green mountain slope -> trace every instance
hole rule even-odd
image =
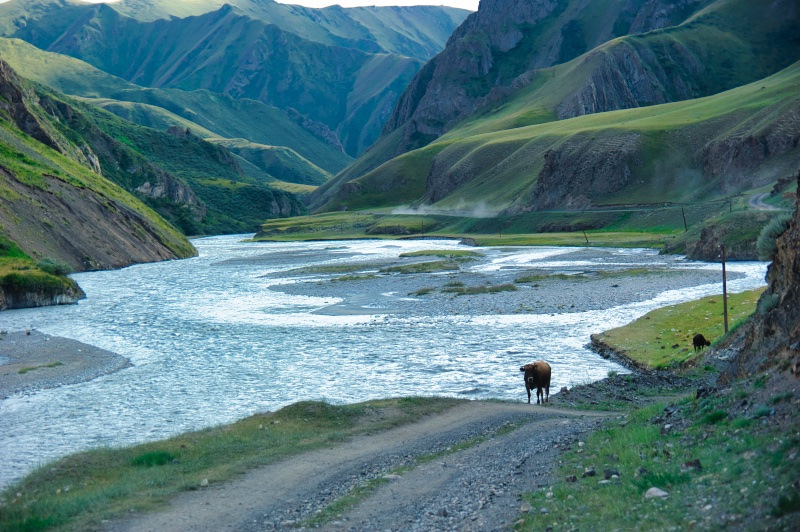
[[[443,36],[459,19],[458,12],[439,8],[367,10],[358,16],[376,27],[375,34],[342,9],[312,10],[268,2],[253,3],[250,11],[277,10],[287,16],[273,20],[254,18],[229,5],[197,16],[144,21],[122,15],[112,4],[81,5],[35,0],[13,0],[0,6],[0,35],[24,39],[41,49],[66,54],[83,60],[104,71],[137,84],[154,88],[203,89],[240,99],[247,98],[278,107],[320,138],[338,138],[350,155],[358,155],[376,139],[399,93],[422,65],[421,60],[380,46],[379,39],[414,44],[413,36],[425,36],[423,57],[428,57],[442,41]],[[326,33],[333,38],[316,40],[306,37],[305,27]],[[244,135],[225,135],[230,138],[242,137],[260,143],[275,144]],[[331,27],[344,35],[353,32],[364,35],[345,38],[331,31]],[[304,155],[296,146],[287,146]],[[433,41],[428,33],[439,35]]]
[[[246,138],[256,143],[277,146],[285,146],[309,160],[309,167],[320,167],[333,174],[344,168],[352,159],[344,153],[336,138],[326,138],[318,132],[303,127],[301,121],[292,118],[285,112],[257,101],[244,99],[240,100],[203,90],[187,91],[176,89],[153,89],[143,88],[106,73],[84,62],[65,55],[42,51],[22,40],[0,38],[0,56],[24,77],[52,87],[67,94],[91,98],[90,102],[100,106],[127,120],[146,126],[164,130],[173,126],[188,127],[197,135],[206,138]]]
[[[330,174],[311,163],[289,148],[272,146],[254,143],[243,139],[208,139],[212,143],[221,145],[276,179],[290,183],[309,185],[319,185],[325,182],[330,178]]]
[[[690,99],[755,81],[784,68],[800,57],[800,23],[794,14],[800,12],[798,0],[774,0],[768,8],[745,0],[688,1],[677,4],[666,2],[566,2],[534,8],[505,0],[488,1],[455,32],[444,52],[424,66],[399,101],[379,140],[358,160],[311,196],[312,207],[321,209],[334,195],[352,197],[353,183],[392,158],[438,139],[441,143],[411,158],[426,162],[419,167],[426,175],[414,178],[415,184],[429,176],[433,183],[412,201],[437,202],[461,184],[441,186],[440,172],[465,174],[453,179],[459,184],[481,173],[483,167],[506,160],[509,144],[496,154],[484,150],[481,161],[466,156],[460,169],[448,166],[443,158],[432,161],[445,142],[454,141],[466,146],[465,138],[494,132],[513,131],[524,126],[552,122],[581,115]],[[510,194],[492,192],[492,200],[499,209],[507,208]],[[492,180],[493,190],[504,189],[504,182]],[[536,201],[523,208],[543,208]],[[412,195],[402,192],[403,201],[409,201]],[[582,52],[602,39],[611,39]],[[536,166],[524,170],[529,174]]]
[[[93,106],[73,100],[39,85],[34,91],[40,102],[31,108],[42,109],[40,122],[59,134],[42,136],[44,142],[92,170],[135,194],[187,234],[200,234],[251,231],[266,218],[299,214],[304,211],[295,196],[270,188],[266,183],[273,179],[255,167],[249,168],[250,174],[246,173],[233,155],[223,147],[209,143],[181,128],[165,132],[135,125]]]
[[[764,80],[713,96],[681,102],[583,116],[477,135],[461,134],[458,127],[434,143],[391,160],[363,176],[338,187],[322,207],[327,210],[413,204],[460,211],[478,208],[488,211],[523,212],[529,210],[581,210],[620,204],[653,204],[669,202],[700,202],[768,185],[787,175],[793,175],[800,164],[800,62]]]
[[[797,16],[785,16],[780,13],[798,13],[798,0],[775,0],[768,9],[749,0],[621,2],[558,2],[529,11],[521,4],[500,0],[493,0],[459,27],[445,50],[423,68],[400,99],[383,133],[401,130],[401,138],[378,146],[382,161],[433,141],[458,123],[479,114],[486,116],[509,105],[508,100],[513,98],[519,112],[499,127],[514,127],[584,114],[684,100],[712,94],[763,78],[791,64],[800,55],[800,23]]]
[[[78,270],[121,267],[132,263],[153,261],[194,255],[194,249],[178,231],[127,191],[90,169],[98,160],[86,144],[77,144],[61,132],[53,119],[54,113],[68,114],[71,109],[64,101],[58,100],[18,77],[6,63],[0,61],[0,237],[14,244],[26,255],[36,260],[49,258],[64,262]]]

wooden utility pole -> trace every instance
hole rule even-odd
[[[684,228],[685,226],[685,232],[688,232],[688,228],[686,220],[685,211],[683,206],[682,205],[681,210],[683,218]]]
[[[724,331],[727,335],[729,329],[728,320],[727,288],[726,275],[726,253],[725,246],[724,243],[721,247],[722,255],[722,273],[723,295],[723,300],[724,310],[723,314],[724,318]]]

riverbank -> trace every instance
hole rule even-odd
[[[0,400],[17,393],[31,393],[39,390],[84,382],[121,370],[131,365],[129,359],[106,350],[71,339],[47,335],[36,330],[11,332],[0,334]]]

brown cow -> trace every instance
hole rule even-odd
[[[702,334],[696,334],[693,338],[693,344],[695,352],[702,350],[706,346],[710,346],[711,342],[706,339]]]
[[[520,367],[520,371],[524,372],[524,378],[528,399],[529,405],[531,401],[531,390],[536,387],[537,391],[536,396],[537,400],[537,404],[540,404],[540,395],[541,397],[541,403],[549,402],[549,389],[551,377],[551,367],[547,362],[541,361],[536,362]],[[545,388],[546,396],[542,389]]]

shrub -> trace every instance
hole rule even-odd
[[[164,465],[172,462],[177,458],[169,452],[163,451],[151,451],[140,455],[131,460],[131,465],[138,466],[148,467]]]
[[[774,218],[764,226],[757,240],[757,251],[759,259],[765,261],[772,261],[776,252],[776,238],[780,237],[788,228],[793,215],[790,214],[782,214]]]
[[[701,422],[705,424],[716,424],[728,418],[727,412],[720,410],[715,411],[708,414],[702,418]]]
[[[62,261],[50,258],[45,258],[38,262],[37,267],[43,271],[52,275],[61,276],[66,276],[74,271],[70,265]]]

